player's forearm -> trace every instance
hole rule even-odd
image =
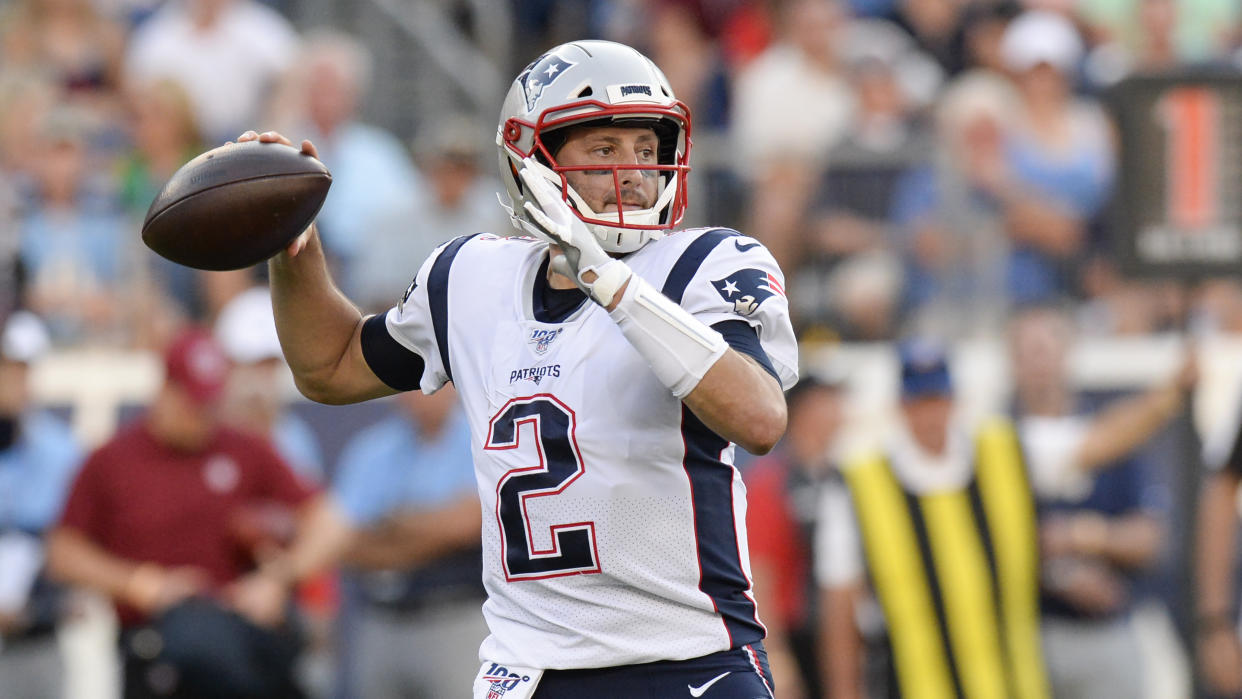
[[[764,454],[771,450],[784,433],[787,420],[786,406],[783,393],[777,381],[752,359],[730,348],[705,374],[703,378],[684,399],[685,404],[707,427],[720,436],[741,446],[753,454]]]
[[[355,337],[360,331],[363,315],[331,281],[319,236],[316,230],[309,237],[304,248],[294,257],[283,251],[269,261],[271,291],[277,329],[282,349],[299,389],[309,398],[322,402],[345,402],[335,395],[334,383],[341,366],[347,361],[351,345],[357,341]]]
[[[1235,598],[1232,582],[1237,521],[1236,497],[1239,483],[1237,479],[1226,474],[1217,474],[1211,478],[1204,491],[1199,507],[1198,520],[1196,564],[1197,614],[1202,617],[1215,616],[1233,611]]]

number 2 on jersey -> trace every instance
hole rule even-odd
[[[535,544],[528,507],[532,498],[556,496],[586,471],[575,439],[576,417],[573,411],[549,393],[509,400],[491,421],[485,448],[489,450],[520,449],[523,432],[533,433],[538,461],[536,465],[511,469],[500,478],[497,487],[497,518],[501,533],[504,571],[508,581],[529,580],[599,572],[594,523],[589,521],[549,525],[552,547],[542,550]]]

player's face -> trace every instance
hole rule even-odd
[[[605,166],[658,166],[658,139],[653,129],[636,127],[578,127],[570,129],[565,142],[555,156],[558,165],[567,167],[596,165]],[[615,181],[612,167],[601,167],[601,170],[581,170],[565,172],[567,181],[596,213],[639,210],[651,208],[655,204],[659,182],[659,170],[629,169],[617,169]]]

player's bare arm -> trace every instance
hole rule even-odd
[[[299,389],[307,397],[320,403],[339,404],[356,402],[396,393],[373,374],[363,357],[360,338],[364,317],[331,280],[318,234],[313,226],[269,262],[272,299],[281,346]],[[275,132],[256,133],[249,131],[239,137],[239,141],[275,142],[292,145],[289,139]],[[317,158],[317,152],[312,142],[303,140],[301,144],[302,151]]]
[[[741,446],[753,454],[764,454],[771,450],[784,433],[787,419],[786,406],[783,392],[776,380],[753,358],[729,348],[707,372],[697,386],[682,400],[704,424],[721,436]]]

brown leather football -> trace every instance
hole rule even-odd
[[[311,224],[323,204],[333,178],[321,161],[285,144],[251,142],[226,144],[197,156],[174,173],[152,202],[143,225],[142,237],[145,244],[160,255],[179,264],[203,270],[231,270],[252,266],[279,252]]]

